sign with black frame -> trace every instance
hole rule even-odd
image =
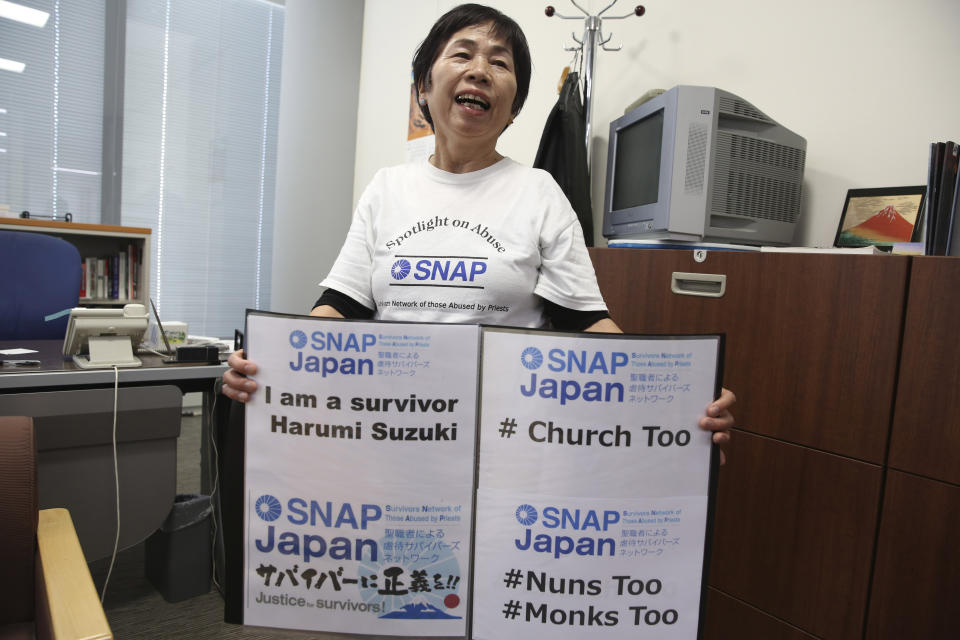
[[[926,185],[848,190],[834,243],[835,247],[862,247],[866,246],[891,247],[895,243],[920,241]]]
[[[723,336],[646,336],[581,334],[444,324],[418,324],[337,320],[249,311],[246,332],[249,357],[258,363],[258,392],[246,406],[244,566],[239,576],[244,624],[383,636],[465,638],[634,638],[638,633],[688,640],[701,637],[718,455],[710,434],[696,426],[707,405],[720,393]]]

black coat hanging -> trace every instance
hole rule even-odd
[[[579,88],[579,75],[573,71],[567,74],[557,102],[548,116],[533,166],[550,172],[569,200],[581,224],[586,245],[593,246],[593,223],[590,182],[585,143],[585,116]]]

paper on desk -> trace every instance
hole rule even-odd
[[[221,339],[212,337],[188,335],[187,340],[187,345],[192,346],[217,346],[219,352],[221,353],[234,350],[234,344],[232,339]]]
[[[803,247],[791,246],[787,247],[775,246],[762,246],[759,250],[763,252],[792,253],[819,253],[852,254],[889,255],[889,252],[884,251],[877,246],[873,245],[859,247]]]
[[[0,355],[21,355],[33,353],[37,353],[37,350],[22,348],[14,348],[10,349],[0,350]]]

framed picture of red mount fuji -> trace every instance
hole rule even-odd
[[[893,243],[919,241],[926,185],[914,186],[848,190],[834,245],[838,247],[860,247],[872,245],[880,247],[892,247]]]

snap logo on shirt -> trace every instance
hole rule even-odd
[[[411,264],[405,259],[399,259],[391,266],[391,276],[396,280],[403,280],[408,276],[411,270]]]
[[[483,288],[483,277],[487,270],[487,258],[466,256],[398,256],[390,268],[390,274],[393,281],[389,286],[424,286],[428,287]]]

